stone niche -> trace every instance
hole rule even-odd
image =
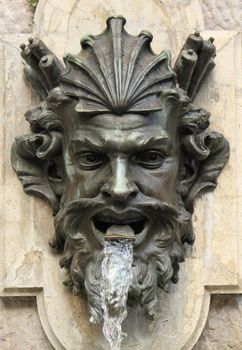
[[[196,0],[186,1],[184,5],[170,1],[166,6],[160,1],[107,0],[103,1],[70,0],[61,2],[57,0],[40,0],[35,14],[33,32],[32,36],[39,36],[61,59],[64,52],[77,53],[80,49],[80,37],[87,33],[99,34],[105,27],[106,18],[113,15],[123,15],[127,20],[126,31],[136,35],[143,29],[147,29],[154,34],[153,49],[157,53],[165,48],[171,50],[174,60],[188,35],[195,30],[200,30],[204,38],[214,36],[217,49],[216,66],[207,85],[202,88],[196,99],[196,105],[206,108],[211,114],[211,127],[226,136],[231,146],[231,153],[229,161],[219,178],[216,191],[208,193],[195,203],[194,228],[196,235],[196,241],[192,249],[187,249],[186,262],[181,265],[180,282],[168,293],[160,292],[159,298],[162,311],[157,322],[149,324],[148,328],[137,314],[125,322],[124,327],[131,335],[121,349],[143,350],[149,348],[153,350],[163,350],[193,349],[204,327],[209,309],[211,294],[242,294],[242,233],[240,232],[242,212],[242,189],[240,180],[242,173],[242,149],[240,133],[238,90],[241,81],[240,52],[240,39],[237,31],[205,31],[200,5]],[[1,121],[0,154],[2,159],[1,182],[2,212],[0,243],[0,280],[2,297],[36,297],[38,313],[46,336],[54,348],[70,350],[85,349],[99,350],[108,348],[103,339],[100,326],[89,325],[89,316],[85,300],[70,293],[60,284],[65,277],[58,264],[59,257],[52,254],[48,247],[48,241],[53,233],[53,222],[50,210],[42,201],[24,194],[21,186],[10,165],[10,148],[15,136],[28,132],[28,125],[24,118],[26,110],[38,103],[38,97],[23,77],[23,69],[18,48],[21,42],[26,42],[30,34],[2,34],[0,57],[0,105]],[[34,331],[35,327],[29,324],[29,332]],[[16,345],[15,350],[21,350],[21,346]]]

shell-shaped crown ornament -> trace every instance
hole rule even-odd
[[[68,69],[61,75],[60,82],[65,94],[79,99],[76,109],[77,112],[86,113],[101,113],[112,112],[119,115],[126,113],[131,113],[135,112],[144,113],[161,109],[161,105],[158,97],[163,90],[174,86],[175,75],[170,66],[170,51],[163,51],[158,55],[154,54],[150,46],[152,39],[152,34],[147,31],[143,31],[137,36],[132,36],[125,31],[124,26],[126,21],[124,17],[108,17],[106,30],[101,34],[97,36],[87,35],[81,41],[82,50],[79,54],[75,56],[68,54],[63,58]]]
[[[24,72],[26,77],[38,92],[44,101],[48,98],[49,102],[56,98],[60,102],[64,99],[73,98],[78,101],[76,111],[85,114],[113,113],[118,116],[127,113],[144,113],[161,110],[160,96],[164,91],[178,87],[184,90],[189,100],[193,101],[203,83],[215,65],[214,60],[216,52],[212,37],[205,41],[197,31],[188,37],[172,69],[170,64],[171,56],[170,51],[164,50],[157,56],[152,50],[150,45],[153,37],[149,31],[143,31],[137,36],[131,35],[124,30],[126,19],[121,16],[107,18],[106,30],[98,36],[88,35],[81,40],[82,49],[78,55],[67,54],[64,58],[65,66],[45,44],[40,38],[29,38],[29,45],[21,44],[21,54],[25,62]]]

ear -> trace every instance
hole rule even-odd
[[[184,163],[181,170],[181,174],[178,179],[177,190],[180,194],[184,202],[186,210],[192,213],[195,199],[203,192],[215,188],[217,184],[217,179],[229,157],[229,144],[222,134],[215,132],[211,132],[209,133],[203,133],[196,135],[196,139],[204,141],[197,143],[195,137],[191,136],[191,141],[184,151],[185,154]]]
[[[212,132],[208,134],[207,141],[207,147],[209,150],[209,154],[207,158],[199,161],[199,169],[196,178],[185,199],[185,206],[188,211],[193,212],[193,207],[194,201],[202,192],[213,189],[217,186],[217,179],[226,163],[228,160],[230,151],[229,144],[225,137],[221,134],[216,132]]]
[[[54,160],[41,160],[36,154],[36,150],[33,144],[33,135],[28,135],[17,138],[12,146],[11,155],[11,161],[13,168],[22,184],[24,191],[28,194],[33,194],[46,200],[52,208],[54,215],[59,210],[60,200],[60,196],[62,192],[62,177],[60,174],[59,166],[57,165],[58,161],[57,155]]]
[[[177,191],[181,196],[182,198],[186,197],[190,190],[197,176],[198,168],[198,161],[195,160],[190,157],[186,157],[184,160],[180,170],[180,174],[177,181]]]
[[[56,194],[57,195],[61,197],[63,193],[64,182],[63,179],[63,169],[61,156],[60,156],[53,159],[49,160],[46,167],[46,171],[48,178],[50,184],[52,188]]]

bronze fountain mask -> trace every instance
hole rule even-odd
[[[110,226],[130,226],[134,235],[134,247],[133,280],[129,292],[129,299],[141,305],[148,318],[154,319],[157,300],[157,287],[167,289],[170,283],[178,283],[179,264],[184,260],[184,244],[193,244],[195,238],[192,226],[193,201],[203,191],[216,187],[217,178],[229,156],[229,144],[221,134],[208,130],[210,114],[206,110],[196,107],[192,103],[205,77],[214,65],[215,49],[212,38],[206,41],[197,33],[190,35],[181,51],[173,70],[170,65],[170,55],[167,50],[156,56],[149,46],[153,36],[146,30],[133,37],[124,30],[125,21],[124,17],[112,17],[107,20],[107,29],[98,36],[88,36],[81,40],[82,50],[77,56],[68,55],[64,57],[65,67],[40,39],[29,39],[29,46],[21,45],[22,56],[26,62],[25,74],[44,101],[36,108],[25,113],[33,134],[16,138],[12,148],[12,165],[22,183],[26,193],[40,196],[47,200],[53,210],[56,236],[49,242],[53,250],[63,254],[59,263],[69,271],[69,278],[63,283],[72,289],[73,293],[86,292],[93,323],[102,320],[100,300],[100,268],[104,240]]]

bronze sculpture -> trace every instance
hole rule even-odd
[[[154,318],[157,286],[166,289],[171,280],[175,284],[178,280],[179,263],[183,261],[183,243],[193,244],[194,239],[191,218],[195,198],[204,190],[216,187],[217,178],[229,155],[228,142],[220,133],[208,131],[210,113],[191,104],[204,78],[214,66],[215,48],[211,39],[205,42],[197,32],[188,38],[172,71],[169,63],[170,57],[166,50],[156,57],[149,46],[153,36],[144,30],[138,37],[129,35],[124,29],[125,20],[121,17],[107,19],[107,31],[98,36],[87,36],[82,41],[82,52],[76,56],[66,55],[64,67],[54,54],[38,39],[30,39],[28,46],[22,45],[22,55],[26,62],[25,73],[42,97],[43,103],[37,108],[26,113],[33,134],[17,138],[12,149],[12,164],[27,193],[39,195],[48,200],[55,216],[55,238],[49,243],[55,251],[65,251],[59,265],[70,270],[70,278],[64,283],[76,293],[86,291],[93,321],[98,322],[102,316],[99,293],[101,252],[105,235],[111,225],[130,226],[135,234],[134,251],[134,278],[130,290],[130,298],[141,304],[149,318]]]

